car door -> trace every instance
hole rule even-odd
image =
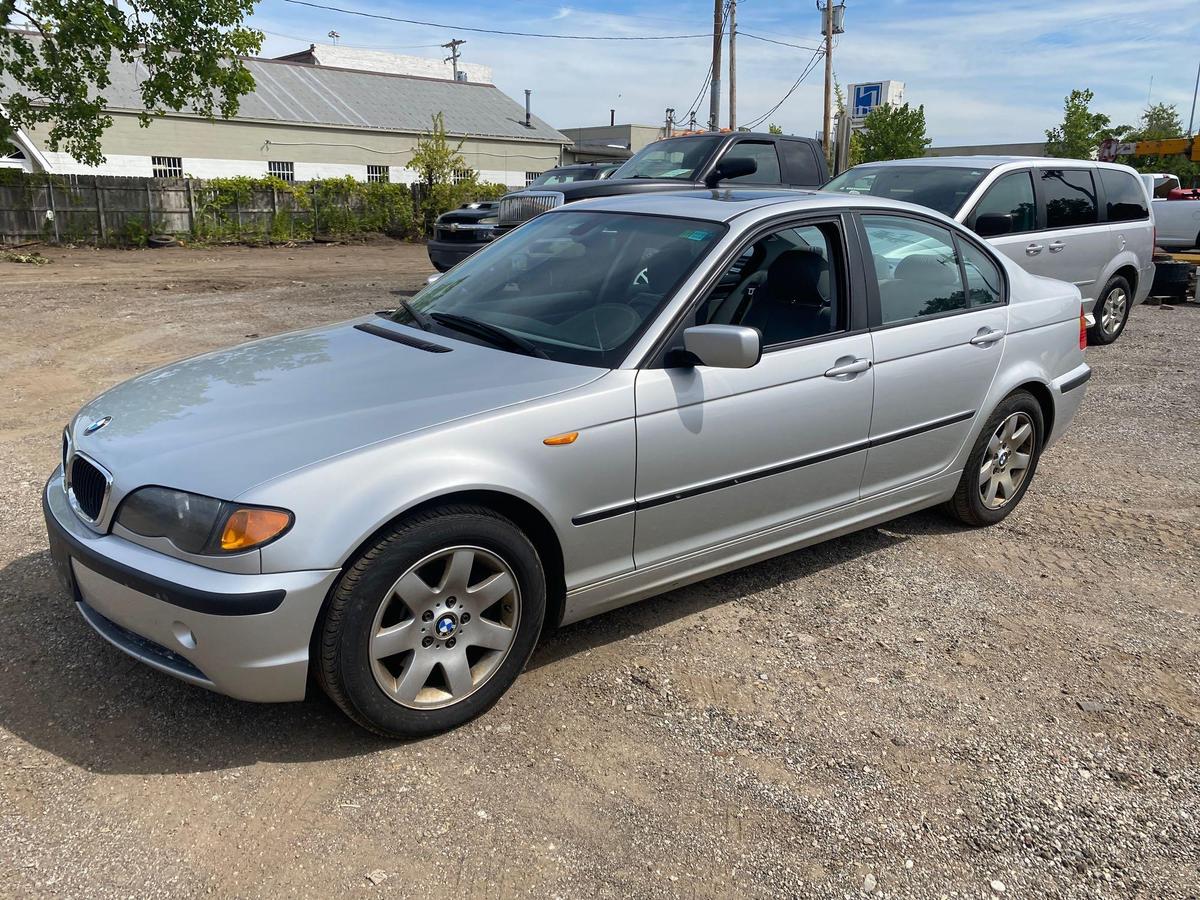
[[[846,222],[841,216],[824,216],[775,226],[747,241],[679,326],[713,323],[758,327],[763,337],[763,356],[755,366],[741,370],[673,364],[673,356],[638,373],[635,390],[637,449],[636,478],[635,565],[642,568],[857,500],[864,463],[873,397],[870,336],[866,329],[865,282],[859,267],[849,265]]]
[[[988,251],[937,223],[910,214],[864,213],[860,218],[862,240],[873,258],[874,279],[869,281],[875,389],[869,449],[861,490],[864,499],[943,472],[954,461],[976,418],[988,412],[980,408],[998,369],[1003,350],[1008,317],[1001,269]]]
[[[1094,300],[1103,285],[1099,283],[1103,271],[1113,255],[1113,240],[1108,228],[1100,222],[1098,189],[1092,168],[1065,166],[1061,168],[1047,166],[1034,169],[1042,231],[1028,237],[1024,267],[1030,272],[1076,284],[1085,298]]]

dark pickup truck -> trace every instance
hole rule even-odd
[[[829,177],[819,142],[809,138],[748,132],[706,132],[669,138],[647,145],[607,178],[533,187],[504,195],[497,208],[459,225],[457,233],[442,233],[442,220],[438,220],[439,255],[434,261],[439,269],[474,252],[505,232],[550,209],[578,200],[622,194],[681,190],[732,184],[757,187],[811,189],[821,187]],[[441,239],[453,240],[454,256],[440,254]],[[445,216],[458,218],[459,211]]]

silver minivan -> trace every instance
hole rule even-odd
[[[961,222],[1030,272],[1075,284],[1082,294],[1091,343],[1110,344],[1123,332],[1131,306],[1146,299],[1153,281],[1154,222],[1146,190],[1136,171],[1128,166],[1081,160],[1003,156],[962,156],[896,160],[858,165],[831,180],[823,190],[891,198],[930,207]]]

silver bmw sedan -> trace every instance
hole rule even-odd
[[[1040,457],[1075,417],[1087,379],[1078,288],[1025,273],[960,225],[928,209],[875,198],[814,193],[708,190],[623,196],[571,204],[536,218],[454,268],[392,312],[263,340],[178,362],[116,386],[85,405],[64,431],[62,464],[44,489],[44,508],[53,558],[77,610],[99,635],[145,664],[194,684],[255,702],[300,700],[312,676],[353,721],[386,736],[415,737],[454,727],[486,711],[519,676],[544,627],[569,623],[706,577],[937,504],[966,526],[989,526],[1008,516],[1030,486]]]

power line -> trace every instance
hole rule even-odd
[[[822,50],[818,48],[813,54],[803,71],[786,93],[771,109],[761,116],[747,123],[747,127],[752,128],[759,126],[780,108],[783,104],[794,92],[815,67],[817,62],[823,54]]]
[[[611,42],[684,40],[704,38],[711,39],[711,33],[673,35],[616,36],[558,34],[512,31],[480,28],[404,18],[381,14],[348,9],[302,0],[285,0],[283,2],[350,15],[413,25],[442,28],[447,30],[508,36],[581,41],[607,41]]]
[[[738,36],[797,49],[812,51],[820,49],[815,47],[798,44],[766,37],[739,30]]]

